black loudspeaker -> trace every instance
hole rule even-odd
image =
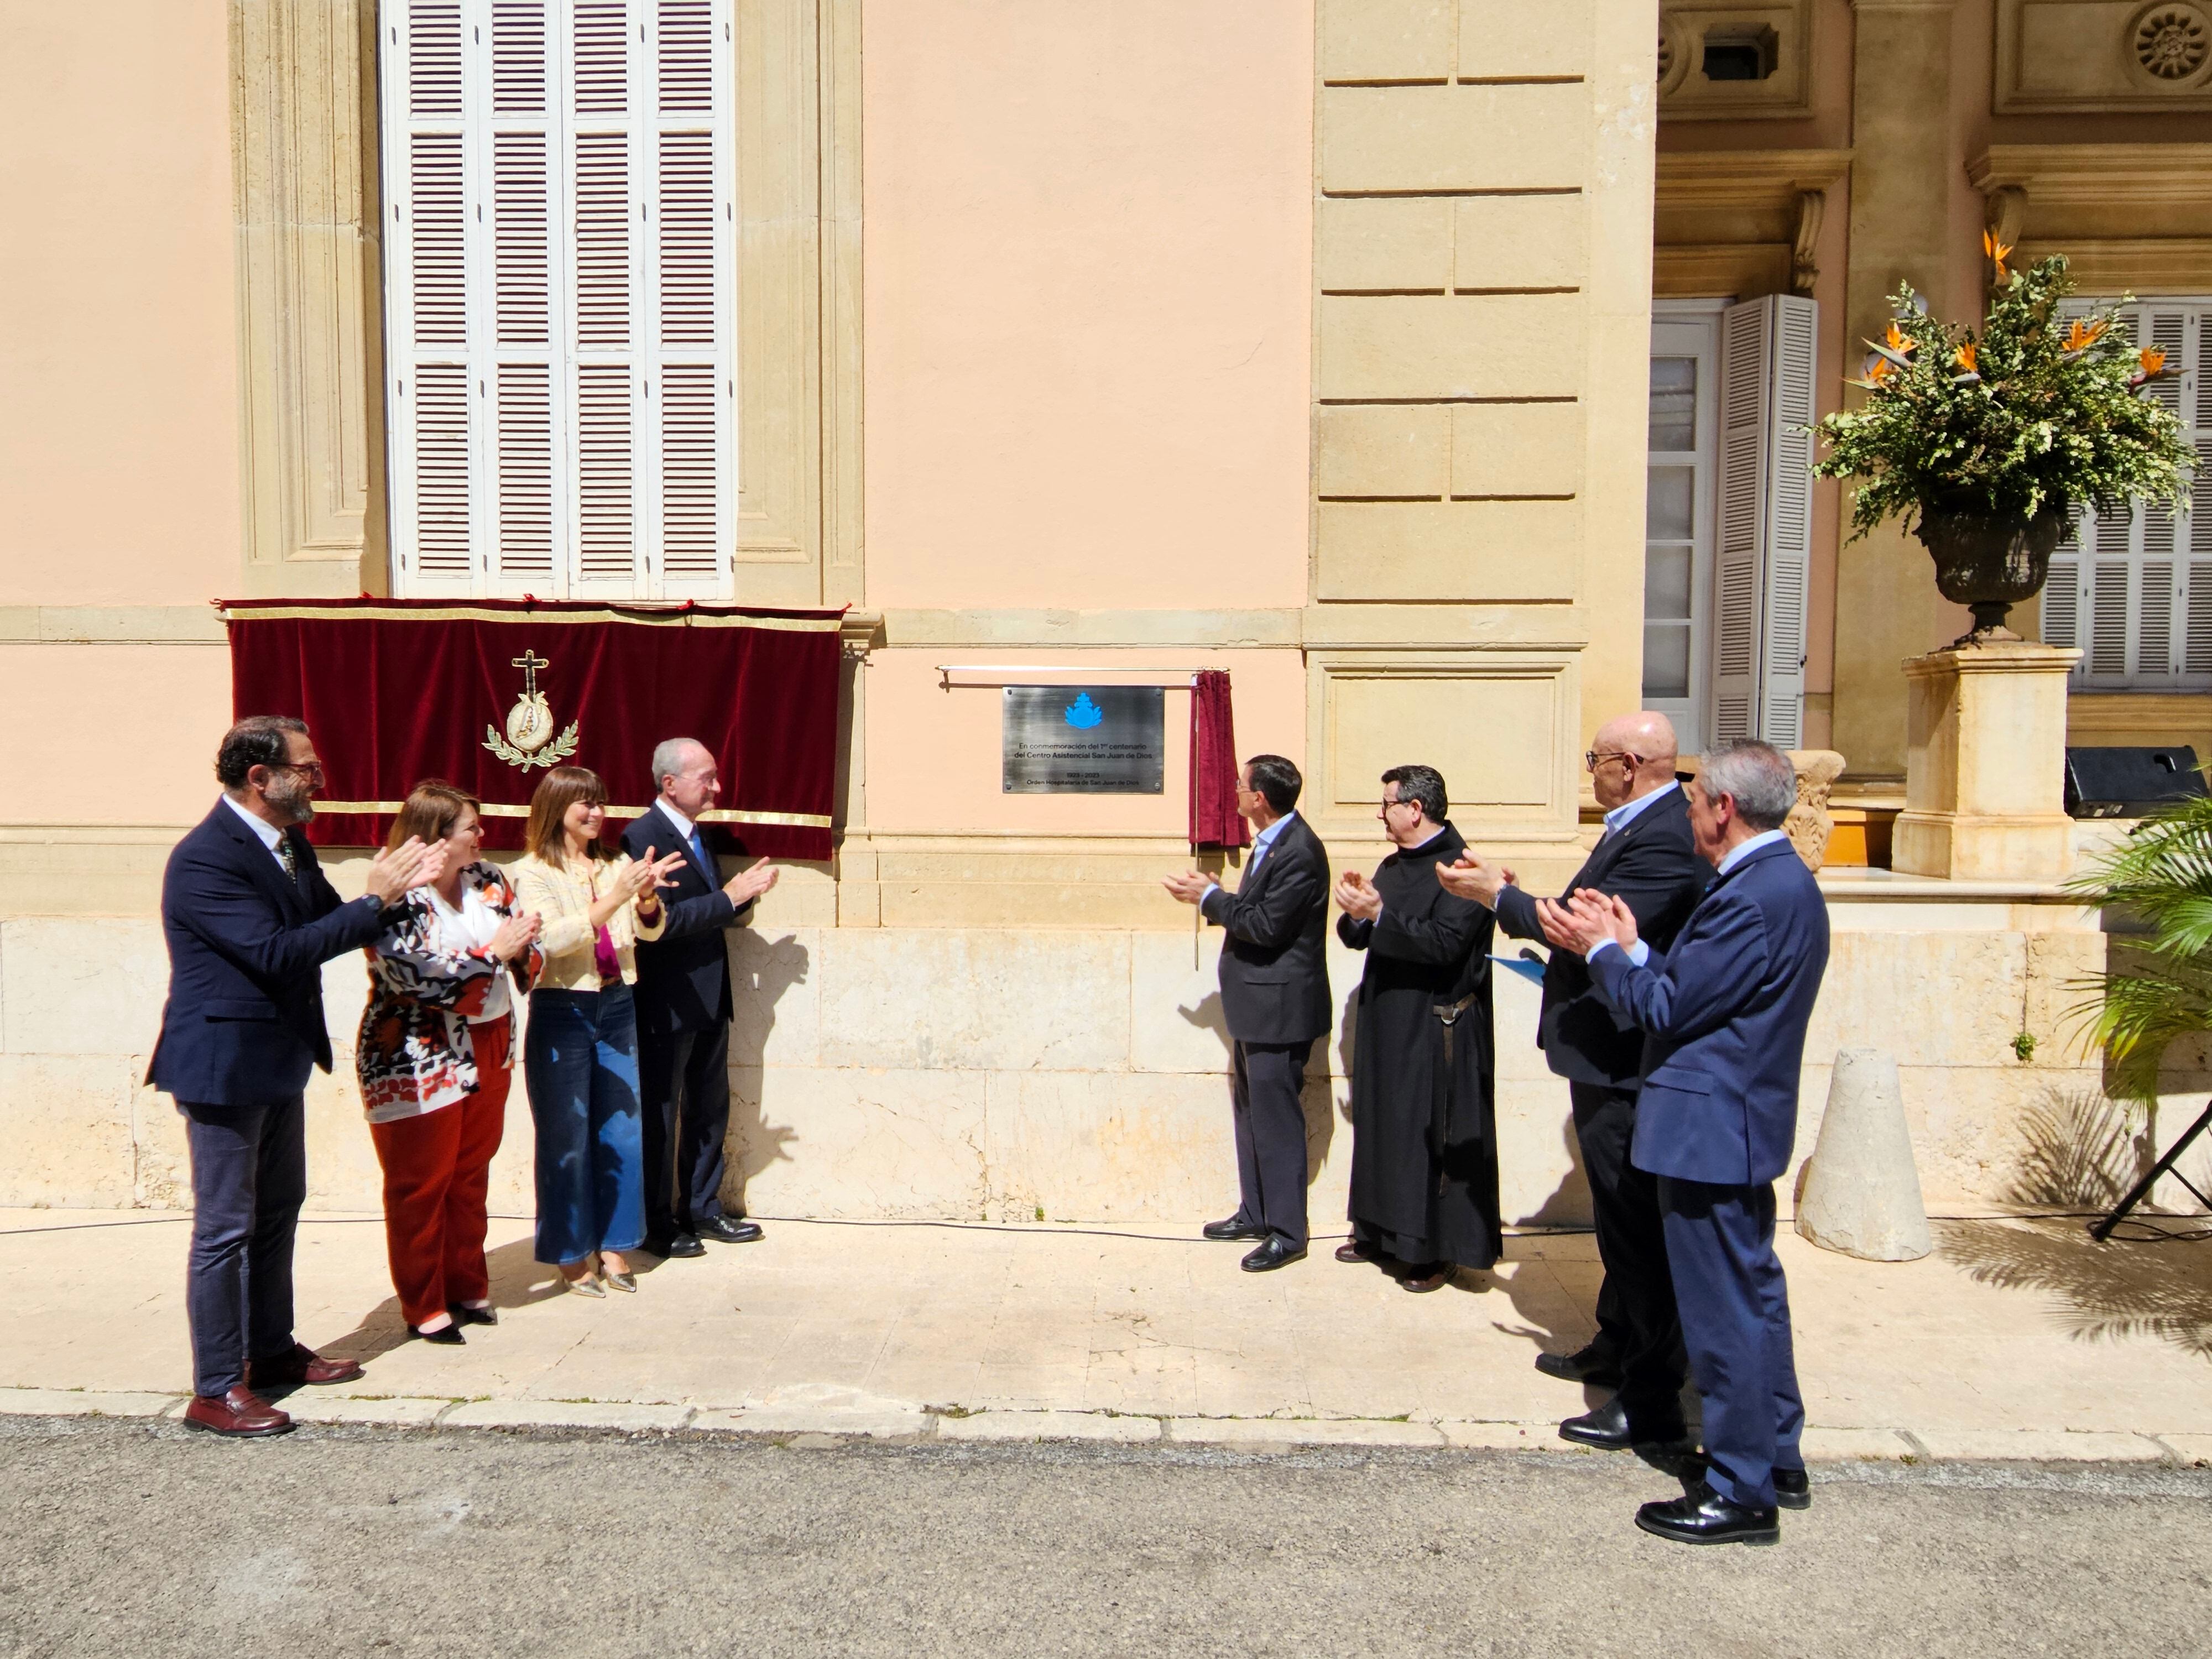
[[[2208,794],[2206,781],[2192,746],[2151,747],[2067,748],[2063,801],[2067,813],[2077,818],[2140,817],[2161,805]]]

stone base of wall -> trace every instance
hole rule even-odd
[[[732,935],[739,1015],[732,1034],[732,1200],[756,1213],[1186,1224],[1236,1206],[1224,1034],[1214,977],[1218,936],[1118,931],[769,927]],[[2204,1084],[2188,1074],[2149,1126],[2111,1103],[2064,1019],[2105,939],[1988,896],[1911,911],[1844,896],[1834,903],[1835,950],[1808,1044],[1798,1154],[1814,1146],[1834,1051],[1845,1043],[1884,1048],[1898,1059],[1927,1203],[1936,1214],[2011,1206],[2091,1209],[2201,1110]],[[140,1085],[167,980],[160,927],[150,918],[77,916],[9,920],[0,934],[0,1205],[185,1206],[191,1194],[180,1121],[169,1101]],[[1537,988],[1501,970],[1496,994],[1502,1195],[1509,1224],[1578,1224],[1589,1216],[1565,1090],[1534,1049]],[[325,1209],[376,1211],[379,1174],[350,1077],[350,1037],[366,990],[361,964],[350,958],[325,969],[339,1073],[310,1089],[310,1204]],[[1341,1025],[1314,1055],[1307,1097],[1314,1222],[1324,1230],[1343,1215],[1351,1144],[1346,1103],[1352,1038]],[[495,1212],[531,1214],[531,1121],[519,1083],[490,1194]],[[1337,1006],[1348,1004],[1360,961],[1331,945]],[[2199,1184],[2212,1183],[2212,1147],[2191,1161]],[[2023,1030],[2037,1039],[2032,1059],[2014,1054]]]

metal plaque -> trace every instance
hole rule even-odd
[[[1163,793],[1164,744],[1164,689],[1158,686],[1008,686],[1003,689],[1003,793]]]

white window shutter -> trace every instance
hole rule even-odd
[[[392,191],[387,295],[391,370],[392,526],[402,593],[640,599],[730,597],[735,534],[735,76],[730,0],[382,0],[385,153]]]
[[[1714,630],[1713,734],[1717,741],[1755,736],[1788,750],[1802,744],[1810,543],[1813,394],[1817,344],[1817,313],[1814,301],[1796,295],[1773,295],[1729,307],[1722,316],[1719,500]]]

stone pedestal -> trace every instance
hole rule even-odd
[[[1832,1069],[1830,1091],[1814,1152],[1800,1174],[1795,1225],[1800,1235],[1824,1248],[1869,1260],[1904,1261],[1923,1258],[1933,1249],[1894,1059],[1869,1047],[1839,1049]]]
[[[1948,647],[1905,663],[1909,694],[1906,805],[1894,825],[1892,863],[1897,872],[1949,879],[2056,881],[2069,873],[2070,824],[2063,807],[2068,678],[2079,651],[2021,642]]]

